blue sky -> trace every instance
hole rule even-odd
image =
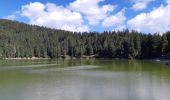
[[[134,29],[142,32],[149,33],[153,33],[157,32],[162,33],[170,29],[170,0],[0,0],[0,10],[1,8],[0,18],[15,20],[26,23],[49,27],[52,28],[68,30],[73,31],[96,31],[101,32],[107,30],[107,31],[118,30],[126,29],[126,28],[130,29]]]

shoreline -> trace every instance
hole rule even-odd
[[[120,60],[126,60],[124,59],[129,60],[147,60],[162,61],[170,61],[170,58],[135,58],[131,59],[127,58],[112,58],[102,57],[104,58],[100,57],[73,57],[59,58],[51,58],[47,57],[49,58],[43,58],[33,57],[29,58],[31,57],[26,57],[20,58],[22,57],[18,57],[14,58],[2,58],[0,59],[11,60],[31,60],[46,59],[67,59],[65,60],[74,59],[88,59],[86,60],[95,59],[105,59]]]
[[[41,58],[35,57],[29,58],[31,57],[25,58],[27,57],[21,58],[22,57],[19,57],[15,58],[3,58],[1,59],[10,60],[32,60],[45,59],[52,59],[50,58]]]

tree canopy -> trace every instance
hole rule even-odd
[[[28,57],[38,57],[47,58],[45,57],[54,58],[59,58],[69,56],[74,57],[78,57],[89,56],[93,55],[100,58],[152,58],[166,56],[170,56],[170,32],[167,32],[162,35],[156,34],[146,34],[135,31],[134,30],[130,31],[128,29],[121,31],[116,31],[108,32],[106,31],[101,33],[95,32],[82,32],[84,33],[76,32],[72,32],[61,30],[51,29],[49,28],[26,24],[15,21],[1,19],[0,22],[0,58],[5,58]]]

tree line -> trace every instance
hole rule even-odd
[[[13,58],[22,57],[20,58],[27,57],[55,58],[68,57],[66,56],[80,58],[84,56],[92,56],[100,58],[134,58],[141,59],[161,57],[166,57],[170,56],[170,32],[167,32],[162,35],[157,33],[153,34],[146,34],[139,32],[133,30],[131,31],[127,29],[122,31],[106,31],[101,33],[95,32],[82,32],[84,33],[52,29],[49,28],[26,24],[15,21],[1,19],[0,22],[0,58]]]

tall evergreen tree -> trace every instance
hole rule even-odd
[[[44,27],[41,27],[33,25],[29,25],[21,23],[15,21],[5,20],[0,19],[0,58],[31,57],[40,57],[44,58],[48,57],[53,58],[58,58],[71,56],[72,57],[79,57],[95,55],[96,57],[100,57],[102,58],[106,57],[113,58],[152,58],[164,56],[170,56],[170,32],[166,32],[166,33],[162,35],[156,34],[146,34],[132,30],[132,31],[128,30],[108,32],[106,31],[101,33],[95,32],[82,32],[84,33],[76,32],[72,32],[61,30],[52,29]]]

